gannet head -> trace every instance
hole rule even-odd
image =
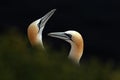
[[[79,61],[82,55],[83,51],[83,39],[81,35],[81,34],[76,31],[72,30],[68,30],[70,31],[60,32],[53,32],[48,34],[49,36],[58,38],[66,41],[70,43],[71,45],[71,49],[70,53],[68,57],[74,61],[75,63],[79,63]]]
[[[35,21],[30,24],[27,31],[29,40],[32,46],[40,45],[43,49],[44,48],[42,40],[42,32],[45,26],[45,25],[50,18],[54,13],[56,10],[57,9],[54,9],[52,10],[45,15],[39,19]]]
[[[60,32],[53,32],[48,34],[49,36],[58,38],[66,41],[70,43],[70,44],[74,44],[73,43],[77,45],[79,45],[79,42],[82,38],[81,34],[76,31],[72,30],[68,30],[70,31]]]

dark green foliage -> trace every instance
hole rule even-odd
[[[84,63],[84,60],[79,66],[74,64],[70,61],[68,60],[65,52],[63,51],[55,52],[51,50],[44,51],[40,49],[36,49],[31,47],[26,36],[22,36],[20,32],[16,30],[11,30],[11,31],[4,34],[0,35],[0,80],[120,80],[120,68],[118,67],[117,67],[113,69],[112,63],[106,62],[108,63],[104,63],[99,60],[95,58],[88,60],[88,62]]]

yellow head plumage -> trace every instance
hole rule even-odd
[[[37,45],[38,46],[39,45],[43,48],[44,48],[42,40],[42,33],[45,26],[45,25],[50,18],[54,13],[56,10],[57,9],[54,9],[52,10],[45,15],[41,18],[35,21],[30,24],[27,30],[28,37],[30,42],[32,46],[36,46]]]
[[[83,46],[84,44],[83,39],[81,35],[81,34],[76,31],[72,30],[68,30],[70,31],[60,32],[55,32],[47,34],[50,35],[48,36],[59,38],[64,40],[70,43],[71,45],[71,49],[68,57],[74,62],[78,64],[81,57],[83,53]]]

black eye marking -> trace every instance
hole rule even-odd
[[[65,33],[66,37],[67,35],[71,41],[72,39],[72,35],[70,34]]]
[[[40,26],[42,22],[42,19],[41,19],[38,24],[37,24],[39,29],[38,34],[41,28],[41,26]]]
[[[41,19],[38,24],[37,24],[40,30],[40,26],[42,21]]]

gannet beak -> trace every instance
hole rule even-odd
[[[54,33],[50,33],[47,35],[53,37],[58,38],[64,40],[71,40],[71,35],[64,32],[52,32]]]
[[[40,28],[45,26],[46,23],[54,13],[56,10],[57,9],[54,9],[52,10],[42,17],[39,23],[39,26]]]

